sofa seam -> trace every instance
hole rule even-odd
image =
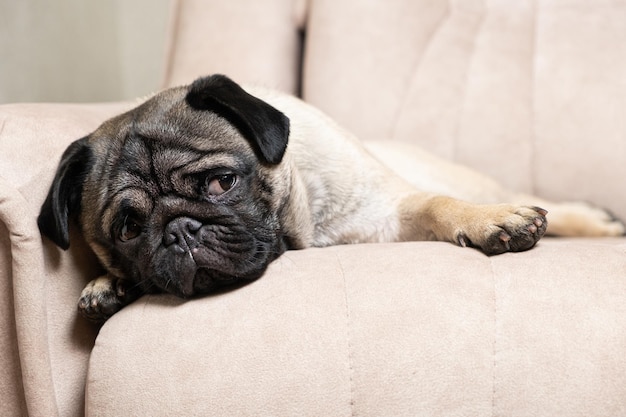
[[[344,289],[345,322],[346,326],[345,338],[347,351],[347,363],[349,378],[349,407],[350,411],[349,415],[352,417],[356,416],[355,407],[355,394],[354,377],[355,373],[354,364],[353,348],[351,326],[352,319],[350,314],[348,288],[344,269],[340,258],[337,254],[335,255]]]
[[[424,45],[423,51],[413,61],[410,66],[410,70],[406,82],[406,87],[403,92],[401,97],[398,102],[398,106],[394,112],[393,120],[390,131],[390,136],[392,140],[396,140],[397,138],[400,122],[402,121],[407,105],[411,98],[411,92],[415,84],[415,80],[421,66],[428,51],[432,46],[434,40],[441,31],[443,26],[448,22],[451,16],[451,12],[452,6],[450,1],[448,0],[445,14],[441,18],[428,36],[428,38]]]
[[[492,301],[493,323],[493,332],[492,355],[492,397],[491,401],[492,417],[496,417],[497,387],[497,376],[498,364],[497,360],[498,346],[498,314],[499,312],[498,307],[497,280],[493,260],[492,258],[488,258],[490,271],[491,271],[492,287],[493,294]]]
[[[538,182],[536,170],[537,162],[536,153],[538,136],[537,127],[537,65],[538,37],[539,15],[539,6],[537,0],[531,1],[532,13],[531,45],[530,66],[530,77],[531,81],[530,88],[530,133],[529,150],[530,154],[529,167],[531,175],[529,175],[530,179],[530,192],[536,195]]]
[[[466,69],[464,76],[464,82],[462,88],[461,101],[458,116],[455,125],[453,138],[449,158],[456,163],[460,162],[458,159],[460,138],[462,134],[464,114],[467,109],[468,96],[471,73],[473,64],[475,63],[478,46],[477,45],[484,28],[487,12],[488,14],[486,0],[482,0],[482,13],[473,36],[470,56],[468,57]]]

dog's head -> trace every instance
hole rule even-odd
[[[132,281],[145,291],[162,290],[184,297],[207,292],[218,286],[256,278],[262,274],[269,262],[284,251],[279,215],[288,193],[288,170],[280,163],[286,150],[289,133],[289,122],[286,116],[268,104],[244,91],[240,86],[224,76],[217,75],[196,80],[191,86],[170,89],[156,95],[138,107],[106,122],[90,135],[71,144],[65,152],[38,220],[41,232],[65,250],[69,247],[69,220],[75,215],[86,239],[111,275]]]

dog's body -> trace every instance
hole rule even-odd
[[[601,210],[579,204],[561,205],[507,192],[490,179],[417,150],[372,143],[366,147],[316,109],[293,97],[259,89],[250,89],[251,95],[222,75],[199,79],[191,85],[163,91],[133,110],[104,123],[95,133],[72,144],[66,151],[39,219],[41,231],[64,249],[69,245],[69,217],[77,213],[83,234],[109,274],[91,282],[82,293],[78,309],[91,320],[104,320],[143,293],[165,291],[184,297],[205,293],[219,286],[258,278],[272,260],[288,249],[355,243],[424,240],[440,240],[477,248],[488,254],[531,249],[546,231],[546,211],[536,205],[546,206],[552,212],[549,232],[559,235],[605,236],[624,234],[624,225]]]

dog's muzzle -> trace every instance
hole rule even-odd
[[[200,294],[205,294],[216,288],[258,278],[271,260],[283,251],[276,248],[276,239],[263,240],[249,232],[243,225],[217,218],[210,222],[203,222],[197,219],[183,216],[175,218],[164,226],[161,249],[150,268],[149,276],[161,289],[185,298]]]
[[[183,254],[187,252],[192,253],[193,249],[198,247],[199,243],[197,234],[201,229],[203,225],[200,221],[186,217],[181,217],[173,220],[166,226],[163,238],[163,244],[172,253],[179,255]]]

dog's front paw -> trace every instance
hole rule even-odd
[[[78,302],[78,311],[82,316],[91,321],[99,323],[104,322],[123,307],[128,304],[136,298],[128,286],[126,281],[110,277],[105,275],[89,282],[82,292]]]
[[[524,251],[532,248],[545,233],[547,226],[546,215],[547,211],[538,207],[531,207],[503,205],[484,206],[477,222],[468,226],[466,230],[461,230],[457,235],[457,242],[462,246],[469,246],[477,248],[488,255],[493,255],[511,251],[512,252]]]

